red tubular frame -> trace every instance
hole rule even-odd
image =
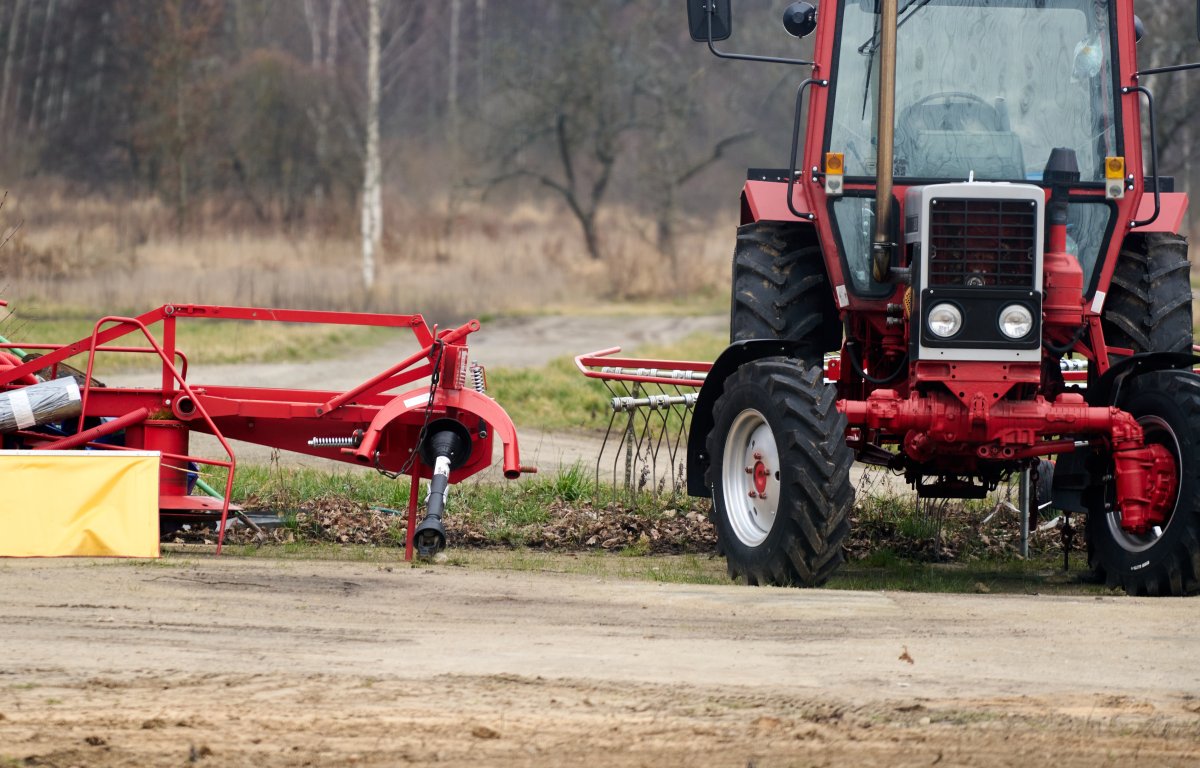
[[[21,439],[36,449],[74,448],[161,450],[163,459],[181,463],[183,467],[162,465],[160,503],[166,511],[184,503],[189,509],[216,508],[197,497],[179,496],[178,485],[189,461],[228,468],[216,552],[221,553],[237,461],[228,439],[236,439],[337,460],[367,464],[388,471],[405,471],[412,479],[406,559],[411,557],[419,479],[431,477],[432,469],[413,456],[423,425],[441,419],[457,420],[471,436],[472,449],[468,460],[450,474],[455,483],[490,466],[494,436],[503,441],[503,474],[510,479],[535,470],[521,465],[515,427],[503,409],[490,398],[464,386],[459,377],[442,375],[431,402],[429,385],[393,396],[384,393],[431,376],[438,355],[454,361],[466,361],[465,338],[480,327],[478,320],[439,333],[429,327],[422,316],[201,305],[165,305],[136,317],[104,317],[95,324],[91,335],[70,344],[5,344],[0,347],[49,350],[41,357],[0,370],[0,390],[23,387],[22,378],[49,367],[55,374],[60,363],[86,352],[88,359],[81,390],[80,429],[88,416],[108,419],[97,426],[62,438],[31,431],[19,432]],[[343,393],[287,389],[194,385],[187,381],[187,357],[176,348],[175,321],[182,318],[358,325],[410,329],[421,350]],[[161,361],[162,381],[160,388],[94,387],[93,372],[97,353],[156,354]],[[188,432],[196,429],[216,436],[228,460],[208,459],[173,450],[172,440],[186,448]],[[112,446],[94,441],[131,427],[145,444],[134,446]],[[362,441],[352,448],[309,446],[310,438],[349,438],[357,434]],[[110,342],[132,333],[141,333],[149,346],[113,346]],[[162,323],[161,344],[148,330],[154,323]]]

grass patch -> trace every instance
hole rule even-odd
[[[583,429],[604,429],[612,416],[610,401],[612,395],[602,382],[580,375],[572,357],[561,357],[540,368],[532,369],[497,368],[488,370],[488,391],[505,409],[516,424],[534,425],[543,430]],[[709,333],[695,333],[673,344],[642,346],[630,353],[631,357],[712,362],[728,344],[722,335]]]
[[[497,368],[488,370],[488,393],[502,405],[515,424],[534,425],[543,430],[553,430],[586,428],[599,429],[607,425],[611,412],[609,401],[611,396],[601,382],[583,377],[576,368],[572,357],[557,358],[541,368],[529,369]]]

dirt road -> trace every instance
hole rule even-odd
[[[1194,600],[885,594],[624,582],[572,575],[377,564],[193,558],[176,555],[157,563],[78,561],[0,561],[0,765],[81,766],[384,766],[433,763],[455,766],[1022,766],[1188,766],[1200,763],[1200,671]]]

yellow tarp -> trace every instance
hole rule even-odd
[[[0,451],[0,556],[19,557],[86,556],[159,557],[158,487],[160,456],[152,452],[49,451]]]

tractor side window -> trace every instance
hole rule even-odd
[[[841,243],[840,250],[845,259],[843,269],[850,282],[850,288],[855,294],[870,297],[878,297],[888,295],[896,289],[892,283],[879,283],[873,280],[871,265],[871,247],[875,223],[875,202],[874,197],[847,196],[832,200],[831,206],[836,224],[836,233]],[[896,220],[896,209],[893,208],[892,222]]]
[[[1109,4],[1078,0],[901,0],[898,22],[894,173],[900,179],[965,180],[973,173],[978,180],[1039,181],[1052,148],[1074,148],[1084,182],[1103,180],[1103,157],[1118,153]],[[829,151],[845,152],[847,176],[875,175],[879,65],[879,18],[868,3],[844,3],[830,123]]]
[[[1112,206],[1106,202],[1070,202],[1068,210],[1067,239],[1067,251],[1076,257],[1084,273],[1084,286],[1090,286],[1104,247],[1110,235],[1109,230],[1112,219]]]

